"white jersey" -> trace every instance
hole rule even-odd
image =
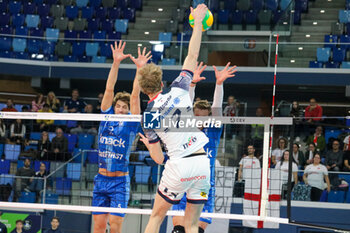
[[[288,161],[284,161],[281,167],[281,161],[276,164],[275,169],[279,169],[280,170],[281,180],[284,182],[282,183],[287,183],[288,181],[288,177],[289,163]],[[298,171],[298,167],[297,167],[296,163],[293,162],[292,165],[292,172],[296,172]],[[294,182],[294,177],[292,173],[292,177],[291,182]]]
[[[260,162],[255,156],[253,157],[245,156],[240,160],[239,165],[242,165],[242,178],[243,180],[251,178],[253,173],[255,174],[255,172],[260,172]]]
[[[147,108],[144,114],[144,122],[143,126],[145,134],[149,140],[150,143],[155,143],[161,140],[164,144],[170,159],[180,158],[192,154],[205,146],[209,141],[206,135],[198,129],[196,125],[192,125],[188,120],[193,120],[193,112],[192,108],[193,106],[189,94],[189,85],[192,80],[193,72],[186,70],[182,70],[180,74],[173,82],[170,88],[161,92],[148,102]],[[158,117],[159,127],[150,129],[146,123],[146,114],[149,114],[152,113],[152,121]]]
[[[307,180],[309,185],[313,187],[315,187],[322,190],[325,189],[326,185],[325,187],[324,176],[327,175],[328,175],[328,171],[326,167],[324,165],[320,164],[316,166],[314,164],[310,164],[305,168],[304,173],[307,174]]]

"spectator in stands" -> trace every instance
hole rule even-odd
[[[315,144],[316,148],[316,150],[320,152],[322,154],[326,147],[326,142],[325,137],[321,134],[323,134],[323,130],[322,126],[317,126],[314,134],[309,136],[306,143],[309,144],[312,142]]]
[[[24,142],[25,138],[26,130],[26,126],[23,124],[21,119],[17,119],[14,123],[11,124],[10,129],[10,138],[11,142],[13,142],[17,144],[21,144]]]
[[[51,131],[52,129],[53,123],[54,125],[54,120],[37,120],[37,122],[39,125],[39,130],[37,131]],[[53,113],[53,112],[50,108],[48,104],[45,103],[43,106],[44,107],[37,112]]]
[[[17,112],[17,111],[14,106],[13,100],[10,98],[7,99],[7,104],[6,102],[7,107],[2,109],[1,111],[8,112]]]
[[[237,116],[238,114],[239,103],[236,101],[234,96],[229,96],[227,100],[227,105],[224,109],[223,114],[225,116]]]
[[[6,126],[2,119],[0,119],[0,142],[1,144],[5,144],[6,142]]]
[[[32,177],[31,181],[32,181],[28,189],[29,192],[36,192],[37,196],[37,200],[40,195],[40,193],[44,188],[44,183],[43,179],[37,179],[40,178],[44,178],[49,175],[49,173],[46,169],[46,167],[45,163],[40,163],[40,167],[39,171],[36,172],[34,176],[34,180]],[[51,185],[51,181],[49,178],[47,181],[47,187],[50,187]]]
[[[330,171],[338,172],[341,170],[343,161],[343,153],[340,149],[340,144],[339,140],[335,139],[332,144],[332,150],[331,150],[326,153],[325,160],[325,164],[329,172]],[[335,173],[331,174],[330,173],[329,179],[330,177],[331,184],[335,186],[339,185],[338,174],[333,174]]]
[[[98,100],[94,107],[94,111],[92,112],[97,113],[101,113],[101,105],[104,93],[103,95],[103,93],[99,93],[98,96]]]
[[[299,169],[303,169],[306,163],[304,155],[302,151],[300,151],[300,147],[299,144],[295,143],[293,145],[293,158],[296,163],[297,164]]]
[[[288,143],[287,139],[282,137],[277,140],[277,148],[272,151],[272,164],[276,165],[281,159],[285,150],[287,150],[288,144]]]
[[[282,156],[280,161],[276,164],[275,169],[279,169],[281,172],[281,177],[283,184],[286,184],[288,182],[288,178],[289,164],[290,154],[288,150],[286,150],[283,152],[283,156]],[[294,184],[297,184],[298,182],[298,175],[297,177],[298,167],[296,161],[295,162],[294,157],[292,157],[292,178],[291,182],[293,183],[292,186],[293,188]]]
[[[259,157],[262,153],[263,143],[264,125],[262,124],[254,124],[252,125],[251,126],[250,134],[251,136],[251,144],[256,148],[256,152]],[[262,108],[258,107],[256,110],[256,117],[264,117]]]
[[[53,158],[50,157],[52,160],[63,161],[67,160],[69,156],[68,155],[68,139],[63,135],[63,131],[61,128],[57,128],[56,131],[56,136],[52,139],[52,143],[51,150],[53,154]]]
[[[16,228],[10,232],[13,233],[23,233],[24,231],[23,232],[23,227],[24,223],[23,220],[16,220]]]
[[[260,168],[260,162],[255,156],[255,149],[253,145],[249,145],[247,148],[248,155],[242,158],[239,163],[240,167],[239,168],[238,177],[238,181],[241,181],[249,178],[251,177],[250,173],[253,171],[250,169],[256,169]]]
[[[77,127],[75,128],[73,128],[69,131],[73,134],[85,133],[90,134],[97,135],[97,132],[99,124],[98,122],[88,121],[81,121],[83,122],[79,122]],[[89,105],[86,105],[84,112],[92,114],[93,112],[93,107],[91,104],[87,104]]]
[[[305,117],[307,118],[307,122],[311,123],[320,121],[322,118],[323,109],[322,108],[320,105],[318,105],[315,98],[311,98],[310,100],[310,104],[305,110]]]
[[[305,158],[306,162],[305,166],[309,165],[313,163],[313,159],[316,152],[318,153],[320,153],[316,151],[316,147],[314,143],[312,142],[308,144],[308,148],[305,154]]]
[[[38,147],[38,159],[41,160],[49,160],[49,153],[51,150],[51,142],[50,142],[48,133],[45,131],[43,131],[41,135],[41,139],[39,140]]]
[[[298,102],[297,101],[293,101],[292,104],[292,108],[290,114],[291,118],[292,117],[297,119],[294,119],[295,125],[294,129],[295,135],[299,136],[301,132],[303,128],[303,126],[301,125],[302,119],[304,116],[304,111],[302,107],[300,107]]]
[[[319,153],[318,152],[314,155],[313,162],[313,163],[307,166],[304,171],[303,179],[305,183],[306,184],[311,186],[312,187],[311,192],[311,201],[319,201],[321,197],[322,193],[325,188],[325,184],[324,181],[326,181],[327,187],[327,191],[330,192],[330,182],[328,176],[328,171],[326,167],[320,163],[321,161],[321,157]]]
[[[55,93],[52,91],[50,91],[47,96],[46,100],[46,104],[48,104],[50,109],[54,112],[60,112],[60,100],[57,98],[56,97]]]
[[[0,233],[7,233],[7,229],[6,225],[1,222],[0,223]],[[1,212],[0,214],[1,216]]]
[[[31,162],[27,157],[24,162],[24,166],[23,167],[18,169],[16,173],[16,176],[20,176],[21,178],[16,178],[15,195],[15,199],[17,199],[20,195],[23,190],[29,186],[31,182],[30,177],[32,177],[35,175],[35,171],[30,167],[31,163]],[[29,177],[27,178],[23,178],[24,177]]]
[[[32,110],[33,112],[37,112],[42,109],[45,102],[44,95],[42,93],[38,93],[36,97],[32,102]]]
[[[345,151],[343,157],[344,155],[344,165],[343,170],[347,172],[349,172],[350,170],[350,151]]]
[[[22,119],[22,123],[26,126],[26,134],[28,134],[33,131],[33,120],[29,119]],[[31,112],[30,107],[29,109],[28,105],[23,105],[21,110],[23,111],[21,112]]]
[[[57,218],[56,216],[52,218],[51,223],[51,228],[45,231],[44,233],[65,233],[60,229],[59,228],[60,222],[58,216]]]
[[[86,104],[83,100],[79,99],[79,93],[78,89],[73,89],[72,92],[72,98],[68,100],[65,101],[64,106],[64,111],[71,113],[79,113],[83,112],[86,105]]]

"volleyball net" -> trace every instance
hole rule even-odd
[[[1,125],[6,127],[6,134],[1,136],[0,152],[2,156],[0,182],[2,191],[0,206],[0,210],[28,210],[33,209],[91,213],[92,212],[115,213],[131,215],[150,215],[158,185],[161,179],[164,166],[155,163],[138,136],[130,137],[130,135],[141,130],[141,115],[112,115],[80,113],[74,114],[64,113],[0,112]],[[209,194],[209,199],[214,196],[209,206],[213,211],[203,212],[201,216],[205,219],[212,218],[212,223],[209,227],[217,228],[223,226],[218,223],[223,222],[226,231],[229,226],[236,225],[255,228],[280,228],[279,224],[288,224],[293,220],[291,202],[293,198],[292,192],[295,181],[292,160],[284,164],[279,164],[282,158],[286,149],[292,151],[295,140],[295,120],[288,117],[267,118],[263,117],[199,117],[195,120],[200,120],[217,129],[216,138],[208,138],[216,141],[213,147],[205,148],[209,158],[214,158],[211,165],[215,168],[212,190]],[[127,147],[130,151],[129,162],[125,179],[128,185],[121,191],[126,195],[107,200],[119,203],[114,208],[93,206],[93,193],[95,186],[108,187],[111,192],[118,191],[118,185],[114,185],[108,180],[94,180],[99,171],[99,156],[117,158],[124,156],[112,151],[108,155],[98,151],[98,142],[121,148]],[[136,130],[131,128],[127,132],[130,143],[126,142],[123,137],[117,140],[111,140],[98,136],[98,127],[101,122],[119,122],[119,125],[138,125]],[[176,208],[168,211],[168,216],[182,216],[185,212]],[[270,126],[274,124],[274,134],[270,142]],[[189,131],[198,126],[194,124],[182,130]],[[211,122],[220,122],[217,126],[210,125]],[[105,130],[113,130],[112,124]],[[273,150],[268,150],[271,142]],[[172,222],[168,220],[168,228]],[[301,180],[302,174],[296,179]],[[136,124],[126,124],[132,121]],[[123,207],[122,202],[128,203]]]

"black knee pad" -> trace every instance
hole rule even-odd
[[[180,225],[175,225],[177,226],[174,226],[172,233],[185,233],[185,228],[184,227]]]
[[[204,229],[200,227],[199,228],[199,233],[204,233]]]

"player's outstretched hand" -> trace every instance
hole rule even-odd
[[[206,14],[208,9],[206,5],[204,4],[200,4],[196,7],[195,11],[192,7],[190,8],[192,16],[193,16],[195,22],[196,24],[196,22],[201,24]]]
[[[198,66],[198,61],[196,67],[196,68],[194,72],[193,78],[191,84],[191,86],[193,86],[197,84],[199,82],[206,79],[205,77],[201,77],[201,73],[206,69],[207,65],[204,65],[203,67],[203,62],[201,62]]]
[[[137,68],[138,69],[142,67],[147,64],[148,61],[152,58],[151,51],[149,51],[146,55],[146,47],[144,47],[142,53],[140,47],[138,47],[138,58],[136,58],[132,56],[130,56],[131,59],[135,64]]]
[[[120,39],[119,43],[115,42],[114,46],[114,48],[112,44],[111,46],[112,54],[113,54],[113,58],[114,62],[120,62],[126,58],[130,57],[132,55],[128,54],[124,54],[124,50],[125,48],[126,42],[123,43]]]
[[[149,141],[143,134],[139,133],[140,139],[140,141],[144,143],[144,144],[147,148],[148,150],[149,148]]]
[[[220,71],[217,70],[216,66],[213,66],[214,70],[215,70],[216,82],[217,85],[222,85],[224,81],[228,78],[234,77],[236,72],[237,72],[236,66],[229,68],[230,64],[230,62],[228,62],[224,69]]]

